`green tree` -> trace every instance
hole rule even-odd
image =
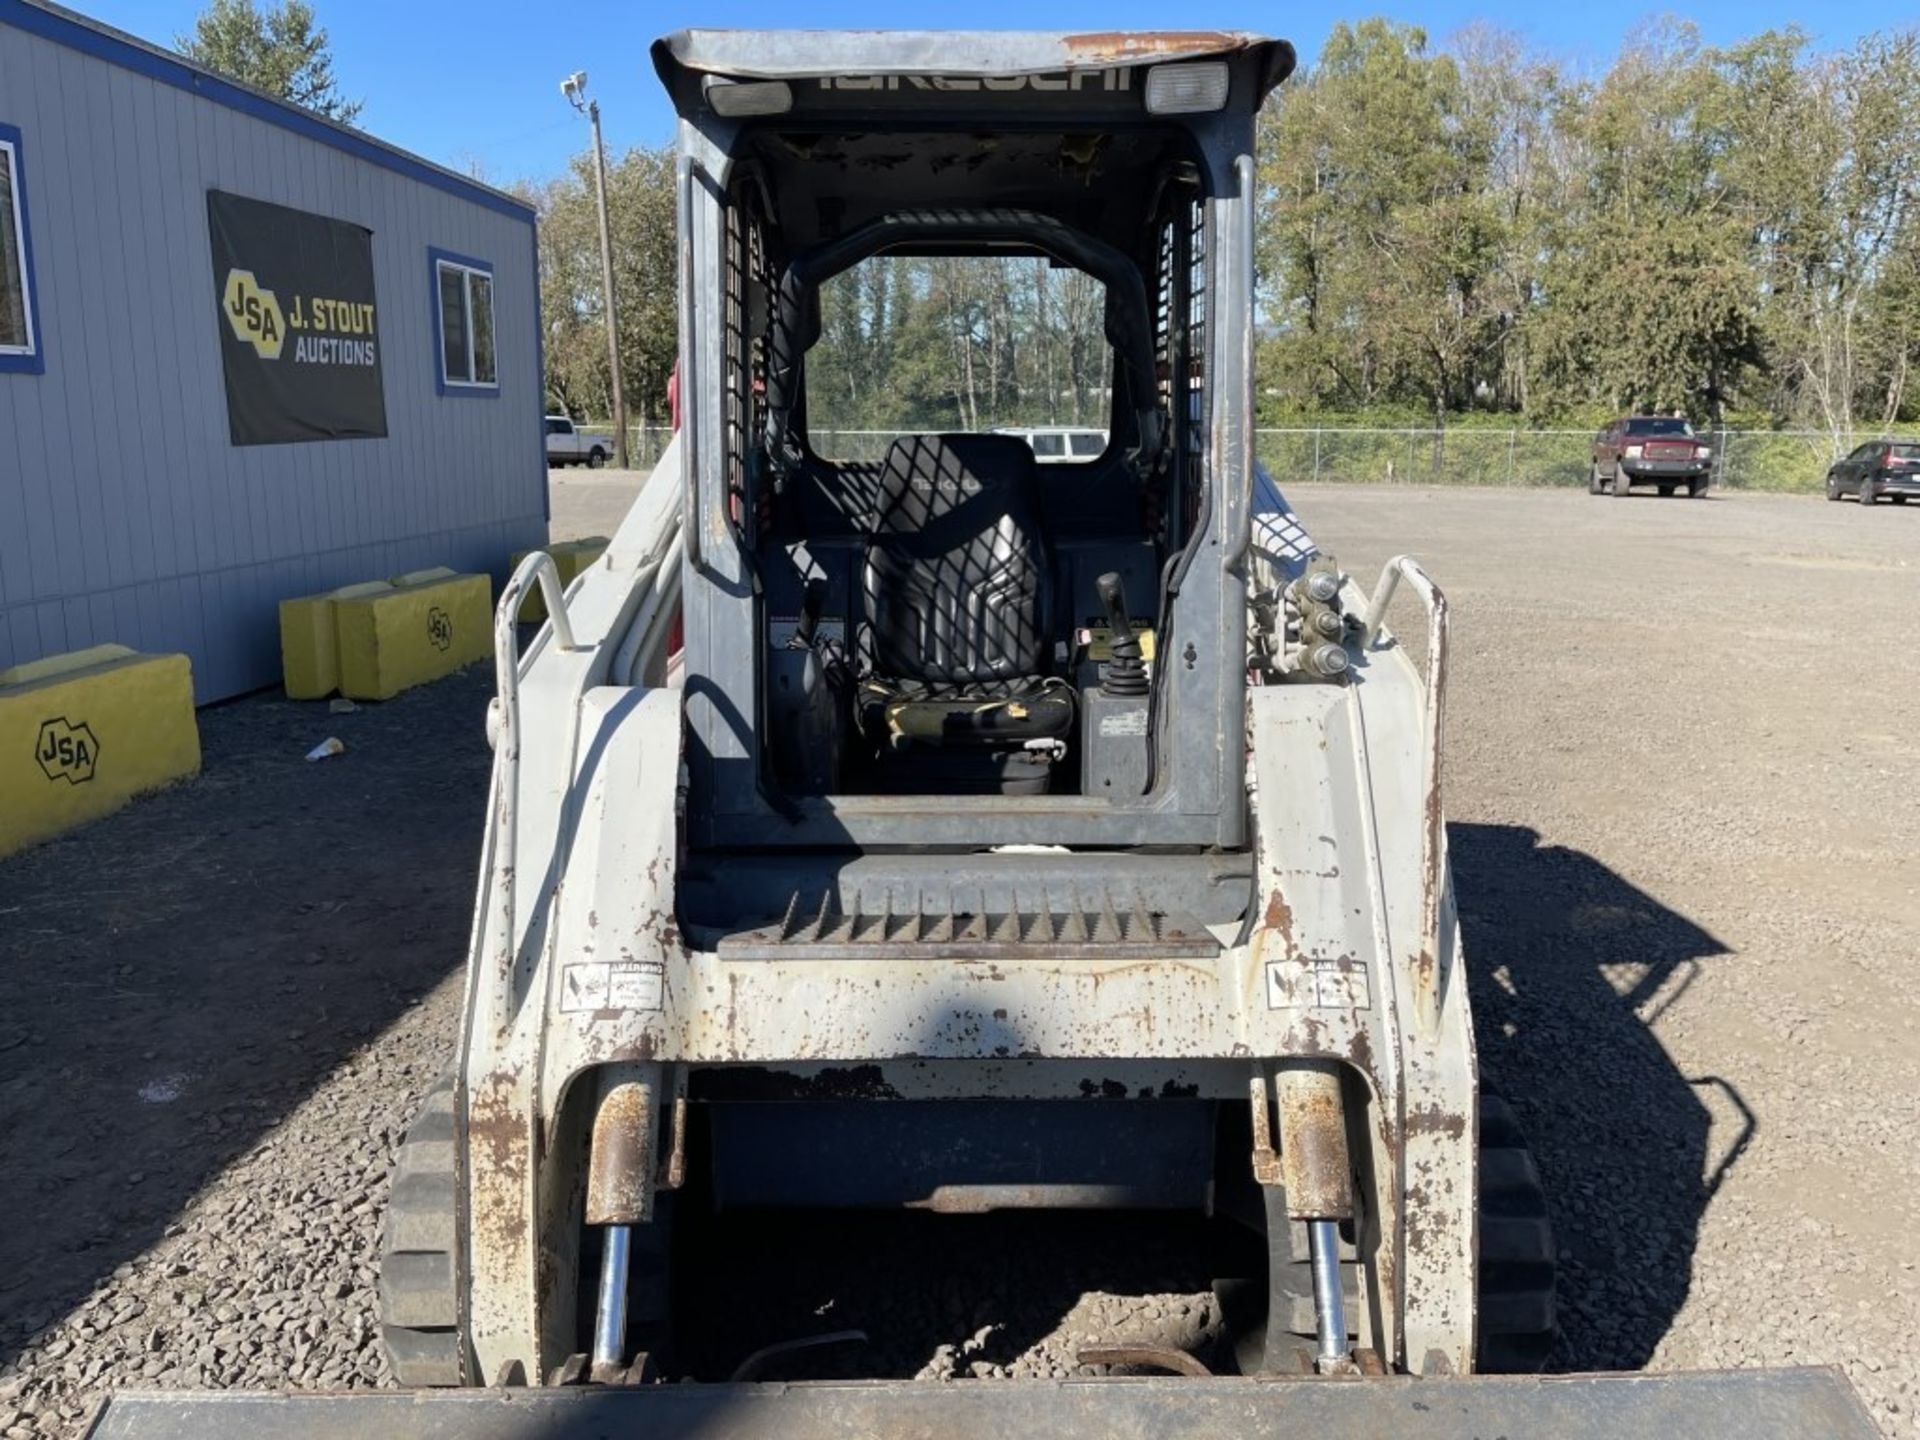
[[[806,357],[809,426],[817,433],[836,430],[982,429],[1002,424],[1104,423],[1112,355],[1103,333],[1104,287],[1087,273],[1028,257],[875,257],[828,280],[820,290],[821,336]]]
[[[1472,27],[1435,50],[1421,30],[1377,18],[1336,27],[1316,63],[1275,94],[1260,121],[1258,386],[1268,413],[1359,412],[1446,422],[1473,411],[1583,423],[1595,413],[1653,406],[1715,419],[1722,409],[1824,431],[1836,448],[1920,414],[1920,105],[1920,31],[1875,33],[1841,53],[1817,53],[1799,30],[1769,31],[1727,48],[1706,48],[1688,26],[1669,23],[1644,31],[1593,81],[1496,30]],[[1098,420],[1111,376],[1095,280],[1021,259],[872,260],[837,278],[820,297],[821,338],[807,360],[810,423],[823,428],[919,429]],[[624,377],[637,417],[658,422],[676,333],[671,155],[636,149],[609,168]],[[552,398],[585,419],[607,414],[608,377],[592,174],[584,155],[562,177],[527,191],[539,206],[547,364]]]
[[[1492,215],[1490,266],[1481,290],[1501,316],[1497,339],[1480,357],[1475,387],[1495,408],[1526,413],[1534,409],[1534,367],[1525,320],[1541,300],[1549,230],[1571,202],[1568,145],[1555,119],[1568,102],[1570,86],[1554,61],[1530,52],[1516,36],[1485,25],[1469,27],[1453,41],[1461,78],[1461,121],[1478,136],[1487,169],[1483,184]]]
[[[1869,36],[1841,55],[1809,56],[1799,31],[1770,32],[1724,53],[1711,101],[1729,207],[1749,233],[1752,279],[1765,297],[1763,316],[1777,410],[1827,431],[1834,454],[1849,447],[1858,428],[1890,428],[1904,411],[1907,379],[1916,356],[1915,257],[1920,254],[1920,78],[1920,31]]]
[[[1701,102],[1715,84],[1717,56],[1703,50],[1690,25],[1661,25],[1637,37],[1594,90],[1565,107],[1560,118],[1578,178],[1549,236],[1541,303],[1529,318],[1545,393],[1561,406],[1592,398],[1614,409],[1698,410],[1735,390],[1743,377],[1763,361],[1758,320],[1759,294],[1749,260],[1749,235],[1726,203],[1716,137],[1701,115]]]
[[[674,156],[670,150],[641,147],[629,151],[608,171],[608,196],[621,330],[622,367],[628,401],[639,424],[665,424],[667,384],[678,350],[677,306],[678,278],[674,193]]]
[[[608,166],[608,198],[615,284],[619,303],[622,379],[635,423],[652,426],[666,421],[666,384],[677,353],[677,329],[673,157],[668,150],[641,147],[613,159]],[[549,399],[577,418],[603,420],[612,412],[597,204],[591,154],[581,153],[562,177],[522,191],[538,211],[544,344]]]
[[[1504,218],[1488,181],[1495,136],[1490,119],[1473,112],[1460,66],[1452,56],[1431,53],[1423,30],[1382,20],[1336,25],[1314,69],[1279,95],[1261,126],[1266,168],[1257,256],[1275,329],[1268,370],[1295,402],[1367,406],[1393,400],[1416,400],[1437,416],[1473,405],[1484,369],[1511,323],[1511,302],[1496,282]]]
[[[1661,22],[1634,36],[1606,72],[1591,83],[1497,31],[1473,26],[1434,52],[1421,31],[1379,19],[1336,27],[1317,62],[1276,94],[1261,121],[1261,210],[1255,250],[1262,288],[1259,382],[1267,409],[1451,416],[1482,408],[1546,419],[1657,405],[1715,419],[1728,407],[1826,431],[1835,449],[1920,411],[1910,378],[1920,360],[1920,78],[1920,31],[1874,33],[1842,53],[1815,53],[1797,28],[1766,32],[1728,48],[1705,48],[1689,25]]]
[[[193,34],[176,37],[176,48],[188,58],[244,84],[309,109],[339,123],[351,123],[361,111],[363,102],[346,99],[335,82],[327,32],[316,25],[314,11],[304,0],[282,0],[277,7],[261,10],[253,0],[212,0],[196,19]]]

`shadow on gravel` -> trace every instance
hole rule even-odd
[[[1649,1026],[1691,983],[1702,963],[1730,952],[1714,936],[1582,852],[1539,844],[1538,833],[1523,827],[1452,824],[1448,832],[1484,1082],[1513,1102],[1534,1145],[1561,1249],[1560,1314],[1563,1334],[1552,1368],[1574,1370],[1638,1368],[1648,1361],[1688,1294],[1700,1219],[1720,1180],[1749,1144],[1758,1124],[1731,1080],[1682,1075]],[[1736,1116],[1733,1137],[1710,1136],[1714,1112]]]
[[[158,1239],[198,1192],[293,1109],[350,1053],[376,1037],[463,961],[490,758],[481,723],[492,677],[484,664],[438,684],[345,714],[275,696],[252,697],[202,711],[203,776],[64,838],[0,863],[0,970],[7,988],[0,1019],[0,1364]],[[304,753],[330,735],[346,742],[345,755],[306,764]]]

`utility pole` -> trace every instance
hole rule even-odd
[[[611,248],[604,153],[597,100],[585,100],[586,73],[580,70],[561,82],[561,91],[574,108],[587,116],[591,124],[597,195],[609,353],[614,435],[614,456],[616,467],[628,468],[628,436],[618,340],[618,313]]]

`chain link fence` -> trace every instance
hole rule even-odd
[[[1593,431],[1463,428],[1345,428],[1299,427],[1257,429],[1256,450],[1263,465],[1280,482],[1318,481],[1468,485],[1586,486],[1590,478]],[[1700,434],[1714,449],[1713,479],[1716,486],[1757,491],[1808,492],[1820,489],[1835,452],[1830,432],[1724,429]],[[1839,453],[1851,448],[1856,440],[1849,438]]]
[[[1256,454],[1269,473],[1282,485],[1309,482],[1585,487],[1589,478],[1594,431],[1467,428],[1268,427],[1256,430]],[[1791,492],[1818,491],[1835,452],[1830,432],[1729,429],[1702,433],[1714,449],[1714,484],[1731,489]],[[814,450],[836,459],[876,461],[901,431],[841,430],[812,433]],[[629,462],[636,468],[651,468],[671,436],[667,427],[630,427]],[[611,427],[582,425],[580,433],[611,438]],[[1870,437],[1864,435],[1846,440],[1839,453]]]
[[[669,427],[652,427],[628,426],[628,465],[635,469],[652,469],[672,435]],[[610,424],[581,423],[575,427],[581,437],[601,439],[606,442],[611,456],[613,428]]]

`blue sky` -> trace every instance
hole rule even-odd
[[[1198,27],[1261,29],[1294,41],[1305,64],[1336,21],[1378,14],[1424,26],[1436,39],[1477,20],[1515,31],[1539,48],[1590,67],[1605,62],[1627,33],[1660,10],[1642,10],[1632,3],[1553,5],[1534,0],[1406,0],[1384,5],[1301,5],[1282,12],[1242,0],[1222,0],[1199,13],[1147,0],[1063,0],[1041,7],[1009,0],[977,0],[965,6],[912,8],[870,0],[824,0],[805,8],[762,0],[713,0],[671,8],[603,0],[541,5],[507,0],[311,0],[334,45],[337,75],[347,93],[367,101],[359,124],[391,143],[496,183],[552,175],[585,145],[585,122],[570,110],[557,88],[562,76],[583,67],[601,104],[609,148],[666,141],[672,120],[646,54],[655,35],[681,25],[879,27],[906,23],[991,28],[1100,29]],[[1695,21],[1709,43],[1726,43],[1767,28],[1799,22],[1823,46],[1842,48],[1863,32],[1915,23],[1914,0],[1861,0],[1816,8],[1795,0],[1700,0],[1670,12]],[[190,28],[199,0],[65,0],[110,24],[163,46]]]

